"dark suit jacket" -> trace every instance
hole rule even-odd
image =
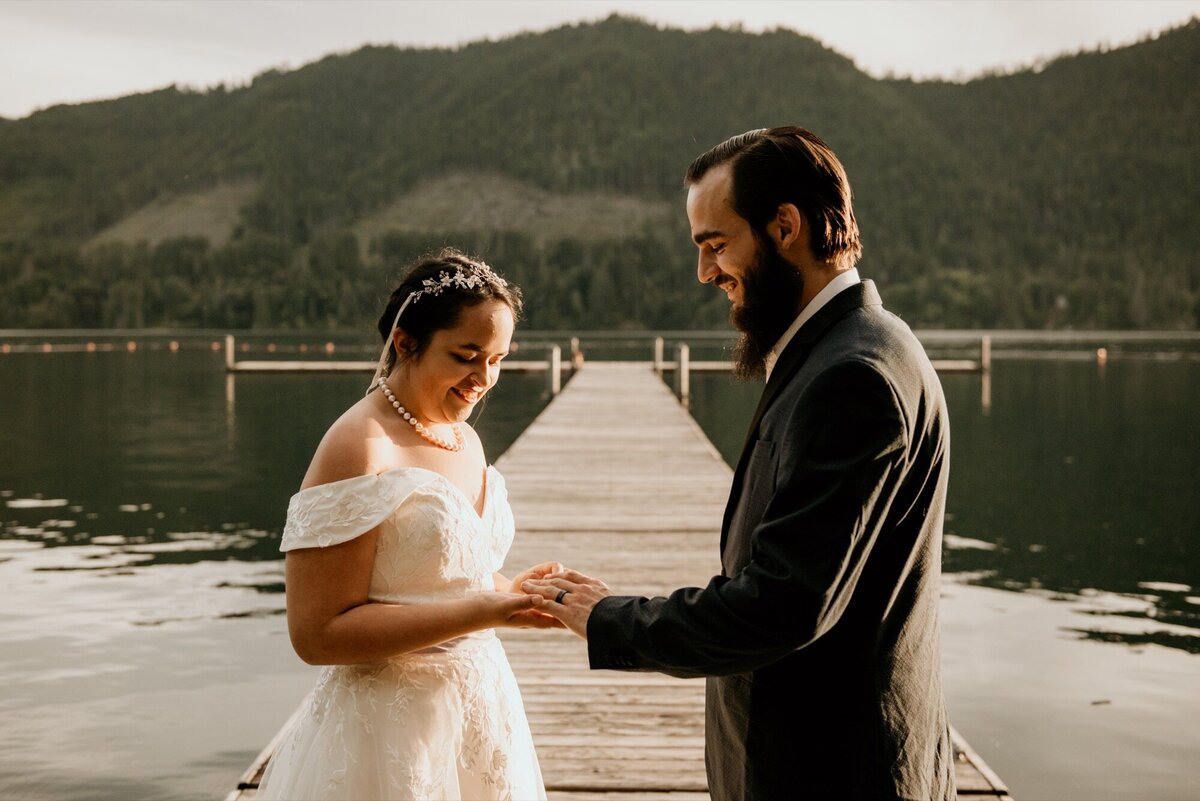
[[[706,764],[713,801],[796,799],[955,799],[953,759],[940,679],[938,610],[942,528],[948,475],[949,435],[945,402],[938,379],[919,342],[904,323],[884,309],[870,281],[843,290],[805,323],[781,355],[767,383],[736,470],[722,530],[722,573],[703,588],[680,589],[667,598],[609,597],[596,606],[587,624],[591,667],[659,671],[681,677],[707,676]]]

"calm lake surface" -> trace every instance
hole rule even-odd
[[[209,340],[181,339],[180,352],[170,352],[165,338],[129,351],[0,354],[0,588],[0,798],[220,799],[307,691],[316,672],[294,657],[286,640],[278,539],[286,507],[326,426],[365,389],[365,376],[242,375],[229,381]],[[998,359],[985,406],[979,375],[944,375],[952,422],[952,469],[943,611],[944,676],[952,720],[1020,799],[1200,799],[1200,538],[1200,360],[1185,350],[1168,358],[1128,352],[1100,367],[1092,359]],[[735,459],[760,390],[711,373],[692,376],[692,413],[727,459]],[[545,404],[544,377],[505,375],[476,425],[493,459],[503,452]],[[338,342],[341,358],[356,345]],[[252,340],[257,359],[266,342]]]

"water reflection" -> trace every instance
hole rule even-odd
[[[1186,635],[1163,631],[1155,631],[1147,633],[1130,633],[1091,629],[1069,629],[1081,634],[1085,639],[1101,642],[1122,644],[1135,647],[1151,644],[1182,650],[1194,654],[1200,653],[1200,639],[1194,635]]]
[[[1080,626],[1073,634],[1093,640],[1139,646],[1152,643],[1193,653],[1200,652],[1200,549],[1196,546],[1200,514],[1200,420],[1193,407],[1200,394],[1200,364],[1190,359],[1131,359],[1107,362],[1102,369],[1090,358],[1065,361],[1001,361],[993,365],[991,408],[980,407],[980,375],[943,375],[952,424],[952,470],[946,530],[945,569],[982,586],[1066,597],[1082,603],[1094,625]],[[735,460],[760,390],[757,385],[736,385],[728,376],[694,375],[692,412],[728,461]],[[1099,594],[1123,600],[1122,608],[1092,607]],[[1138,628],[1129,631],[1116,625],[1118,620],[1136,620]]]
[[[312,676],[287,643],[277,539],[287,505],[326,426],[362,393],[361,375],[240,375],[230,393],[220,353],[142,349],[137,352],[10,354],[0,360],[0,411],[6,422],[0,454],[0,584],[5,590],[0,668],[0,750],[8,767],[0,767],[0,797],[220,798],[311,685]],[[981,409],[980,376],[944,376],[952,416],[954,461],[946,542],[946,679],[963,682],[982,674],[984,685],[956,689],[955,720],[1005,778],[1041,797],[1082,797],[1062,782],[1060,761],[1083,763],[1095,749],[1096,720],[1070,711],[1076,703],[1147,742],[1110,749],[1090,773],[1116,765],[1104,779],[1114,796],[1167,797],[1159,788],[1195,757],[1180,751],[1200,717],[1174,688],[1190,686],[1200,626],[1200,556],[1195,545],[1200,509],[1200,420],[1191,408],[1200,396],[1200,362],[1136,362],[1113,357],[1100,375],[1093,360],[996,363],[990,415]],[[734,384],[726,373],[692,376],[692,412],[727,459],[736,458],[761,387]],[[491,458],[502,453],[546,402],[543,376],[505,375],[476,424]],[[1077,728],[1038,726],[1045,739],[1023,752],[1033,717],[1047,724],[1049,708]],[[1158,785],[1119,783],[1167,753]],[[971,729],[1011,713],[992,739]]]
[[[278,559],[277,540],[286,508],[326,427],[361,395],[364,379],[357,375],[239,375],[235,394],[228,395],[221,354],[160,352],[10,354],[1,365],[3,413],[10,424],[0,458],[0,538],[36,542],[48,548],[89,544],[109,547],[108,564],[130,567],[231,560],[258,561]],[[473,422],[491,458],[500,455],[546,403],[541,377],[505,375]],[[63,375],[74,376],[71,398],[58,390]],[[66,570],[101,569],[94,563],[55,568]]]
[[[287,641],[278,539],[287,505],[325,428],[362,394],[362,376],[238,376],[236,390],[228,396],[222,355],[206,349],[7,354],[0,361],[0,412],[6,421],[0,456],[0,582],[7,600],[0,612],[0,755],[0,796],[7,798],[138,798],[185,799],[221,797],[312,684],[312,670],[297,660]],[[476,425],[489,456],[498,456],[545,404],[540,377],[505,375]]]

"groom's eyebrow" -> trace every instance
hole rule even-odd
[[[723,236],[722,232],[715,230],[711,230],[698,233],[693,236],[693,240],[696,245],[700,245],[709,239],[716,238]]]

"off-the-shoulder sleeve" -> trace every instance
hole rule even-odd
[[[435,476],[427,471],[405,471],[395,470],[376,475],[361,476],[307,488],[293,495],[289,502],[286,522],[281,539],[280,550],[284,552],[301,548],[326,547],[349,541],[372,529],[389,516],[411,492]]]

